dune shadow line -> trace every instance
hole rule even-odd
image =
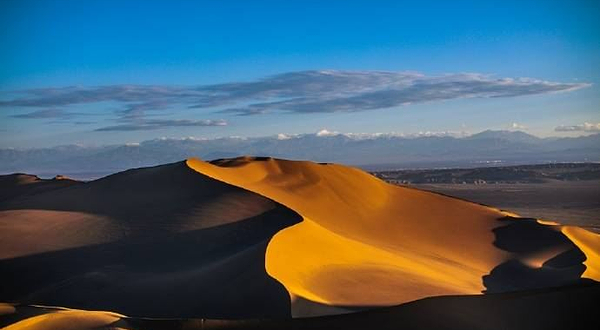
[[[503,250],[512,253],[513,257],[497,266],[488,274],[481,278],[486,289],[483,293],[494,293],[515,291],[548,287],[554,287],[572,284],[584,281],[581,276],[587,268],[583,263],[586,259],[585,254],[565,235],[553,226],[538,223],[536,219],[528,218],[516,218],[508,216],[498,219],[507,224],[492,230],[495,236],[494,245]],[[557,251],[556,255],[544,261],[540,268],[532,267],[525,262],[525,258],[534,258],[546,251]]]

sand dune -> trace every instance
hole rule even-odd
[[[37,176],[24,174],[15,174],[11,175],[0,175],[0,202],[12,198],[19,196],[33,195],[34,194],[57,189],[81,184],[82,182],[73,180],[60,176],[50,180],[41,179]]]
[[[357,329],[390,322],[414,328],[418,324],[439,324],[427,319],[434,314],[465,329],[480,327],[496,305],[499,314],[521,316],[514,306],[522,306],[522,301],[544,305],[547,299],[590,299],[590,292],[597,292],[600,275],[600,235],[547,221],[520,218],[515,214],[433,193],[390,185],[358,169],[340,165],[261,158],[246,157],[208,162],[195,159],[167,165],[126,171],[87,183],[68,180],[42,180],[28,175],[0,176],[0,280],[0,301],[58,306],[89,310],[59,310],[24,306],[0,305],[0,325],[11,325],[15,328],[54,328],[81,322],[81,328],[105,326],[127,329],[156,328],[327,328],[333,325]],[[352,314],[283,322],[276,319],[348,313],[395,305],[399,306]],[[271,317],[271,321],[220,321],[214,319],[254,319]],[[150,320],[141,318],[191,318],[195,320]],[[97,310],[114,311],[128,316],[104,313]]]
[[[0,243],[0,258],[13,258],[51,251],[55,251],[94,244],[106,243],[123,236],[117,224],[111,219],[105,216],[81,212],[42,210],[32,210],[16,210],[0,211],[0,230],[3,234]]]
[[[268,241],[278,231],[301,220],[295,213],[271,200],[198,174],[182,162],[157,167],[127,171],[88,183],[10,198],[0,204],[0,219],[3,229],[0,233],[0,276],[6,285],[0,286],[0,300],[98,310],[114,310],[131,315],[158,317],[290,317],[289,296],[281,284],[266,274],[264,266],[265,251]]]
[[[499,210],[427,192],[387,184],[360,170],[339,165],[245,157],[209,163],[190,158],[186,163],[198,172],[227,183],[261,194],[286,206],[302,215],[303,222],[279,232],[270,242],[267,251],[266,266],[268,273],[282,283],[291,294],[325,305],[348,306],[382,306],[398,304],[434,295],[475,294],[487,291],[499,292],[541,286],[554,286],[577,281],[585,270],[596,267],[595,262],[582,263],[585,258],[579,248],[560,231],[560,227],[541,224],[532,219],[528,220],[511,218]],[[573,255],[566,262],[534,268],[530,266],[532,260],[541,265],[564,253]],[[597,279],[596,270],[588,270],[584,275]],[[512,249],[525,239],[529,245]],[[591,241],[598,242],[598,236],[590,236]]]

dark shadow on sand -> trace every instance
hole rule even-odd
[[[471,330],[480,329],[495,330],[548,330],[579,329],[588,328],[597,321],[597,302],[600,295],[600,284],[593,281],[586,281],[581,283],[557,288],[550,288],[508,293],[478,295],[431,297],[393,307],[381,308],[351,314],[295,319],[268,319],[222,320],[196,318],[192,319],[168,319],[126,318],[114,322],[110,326],[134,330],[167,330],[178,329],[199,330],[218,329],[222,330],[245,329],[270,329],[305,330],[328,329],[362,330],[366,329],[389,330],[416,330],[427,329],[448,330],[452,329]],[[17,306],[17,313],[0,316],[0,327],[31,316],[47,313],[48,309],[29,306]]]
[[[282,285],[265,272],[265,252],[269,240],[276,232],[299,221],[299,216],[284,208],[280,207],[260,216],[226,225],[152,239],[130,240],[51,252],[0,261],[0,281],[12,284],[0,287],[0,296],[2,301],[70,307],[92,310],[109,310],[134,316],[157,317],[188,317],[231,318],[290,317],[290,302],[288,293]]]
[[[555,227],[538,223],[535,219],[523,218],[515,218],[507,216],[498,220],[507,224],[493,230],[495,237],[494,245],[503,250],[513,253],[514,257],[496,267],[487,275],[483,276],[483,283],[486,288],[485,293],[491,293],[506,292],[567,285],[582,282],[581,276],[587,267],[582,263],[586,260],[585,255],[577,246]],[[544,262],[540,268],[534,268],[524,263],[523,258],[532,257],[544,251],[558,251],[557,255]]]

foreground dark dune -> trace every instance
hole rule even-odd
[[[547,330],[556,329],[592,329],[597,320],[597,302],[600,295],[600,283],[589,281],[583,281],[579,284],[554,288],[508,293],[480,295],[432,297],[393,307],[382,308],[350,314],[285,320],[264,320],[160,319],[132,318],[112,313],[84,311],[67,311],[37,306],[16,306],[11,310],[7,307],[5,314],[0,316],[0,327],[6,326],[10,329],[49,329],[48,325],[62,329],[82,329],[81,325],[92,325],[85,328],[115,327],[121,329],[139,330],[146,329],[156,330],[179,329],[329,329],[407,329],[460,329],[464,330],[477,329]],[[48,317],[58,311],[63,314],[52,319]]]
[[[24,174],[1,177],[0,226],[0,301],[23,304],[14,311],[12,305],[3,305],[4,322],[18,328],[46,328],[117,326],[123,328],[307,328],[396,328],[400,326],[418,328],[418,323],[436,328],[511,328],[523,318],[532,317],[537,322],[522,321],[522,325],[542,325],[567,319],[584,319],[574,307],[587,311],[586,303],[598,297],[597,281],[600,277],[600,236],[578,228],[518,216],[489,207],[428,192],[391,185],[357,169],[338,165],[246,157],[208,162],[196,160],[127,171],[89,182],[38,179]],[[47,310],[23,305],[59,306],[77,309],[27,318]],[[543,306],[551,314],[544,317],[541,309],[529,310],[528,304]],[[358,313],[317,318],[313,316],[362,311]],[[177,318],[171,321],[140,318]],[[311,318],[283,321],[293,316]],[[88,312],[79,309],[121,313]]]

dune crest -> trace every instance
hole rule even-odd
[[[586,266],[586,270],[582,275],[582,277],[592,279],[596,281],[600,281],[600,235],[591,232],[581,228],[572,226],[562,226],[562,232],[578,246],[586,256],[584,263]]]
[[[507,218],[507,213],[488,207],[428,192],[388,184],[358,169],[340,165],[262,158],[241,157],[208,163],[197,159],[187,159],[187,165],[201,174],[264,196],[292,209],[303,217],[302,222],[282,230],[271,239],[266,251],[266,267],[268,274],[281,282],[292,295],[322,304],[349,307],[394,305],[435,295],[479,294],[487,290],[484,279],[503,291],[530,285],[510,276],[513,263],[520,270],[541,274],[552,284],[563,284],[580,277],[581,269],[585,269],[578,260],[567,263],[568,271],[540,265],[572,250],[580,253],[574,243],[582,250],[597,251],[600,236],[578,229],[550,229],[551,225],[535,222],[515,226],[499,220]],[[541,232],[549,238],[523,250],[515,250],[502,244]],[[597,280],[598,255],[587,251],[586,276]]]

